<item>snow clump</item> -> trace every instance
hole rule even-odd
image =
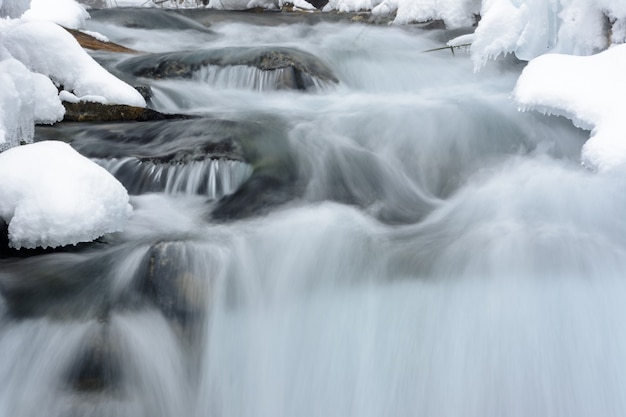
[[[626,168],[626,141],[624,135],[626,128],[623,99],[626,95],[626,83],[623,78],[626,73],[626,45],[619,45],[592,56],[575,56],[559,54],[547,54],[533,60],[526,66],[518,80],[514,92],[514,97],[522,110],[533,109],[547,113],[563,115],[571,119],[578,126],[591,131],[591,137],[585,144],[582,151],[582,163],[598,171],[606,171],[621,167]]]
[[[0,217],[8,226],[10,247],[17,248],[55,247],[91,241],[105,234],[122,230],[132,211],[127,192],[123,186],[103,168],[78,153],[65,142],[47,141],[16,147],[0,153]]]

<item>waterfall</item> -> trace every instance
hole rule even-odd
[[[211,200],[218,200],[222,197],[233,193],[250,177],[252,170],[248,164],[233,160],[213,160],[213,159],[183,163],[157,163],[149,161],[142,161],[133,157],[124,158],[96,159],[93,160],[119,179],[131,194],[140,194],[148,192],[161,191],[170,194],[180,193],[189,195],[200,194],[208,196]]]
[[[212,65],[206,65],[195,71],[192,77],[194,81],[204,82],[218,89],[247,89],[261,92],[278,90],[291,88],[295,74],[293,68],[289,67],[272,70],[262,70],[254,67],[243,65],[220,66]],[[299,74],[302,79],[302,85],[310,86],[308,89],[320,91],[330,89],[334,84],[317,78],[307,74]]]
[[[200,70],[192,80],[141,80],[152,85],[156,110],[193,115],[191,119],[141,124],[98,125],[97,134],[87,126],[62,124],[52,129],[116,176],[129,190],[134,211],[125,230],[81,247],[58,251],[0,255],[0,417],[68,416],[121,417],[221,416],[226,417],[530,416],[574,417],[626,415],[626,307],[626,220],[626,177],[618,173],[592,173],[580,165],[580,151],[589,134],[563,118],[519,111],[509,96],[524,64],[507,57],[474,74],[470,56],[460,51],[421,52],[439,47],[459,33],[410,27],[362,25],[332,17],[203,11],[184,15],[212,20],[212,47],[297,47],[325,61],[340,83],[313,95],[302,91],[259,91],[286,75],[235,67]],[[113,20],[93,23],[115,42],[143,45],[148,52],[201,49],[190,33],[169,29],[147,37],[147,30],[116,26]]]

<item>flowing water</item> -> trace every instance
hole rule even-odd
[[[478,74],[463,51],[423,53],[455,35],[445,31],[354,24],[347,21],[217,13],[210,33],[191,30],[130,28],[94,18],[92,28],[129,47],[152,52],[239,46],[294,47],[318,56],[333,72],[340,83],[309,91],[262,88],[275,75],[233,71],[184,79],[150,80],[153,107],[164,112],[190,114],[198,118],[155,124],[57,127],[57,134],[109,169],[131,189],[134,214],[126,230],[77,251],[5,257],[0,263],[1,302],[0,358],[0,417],[60,416],[154,417],[405,416],[626,416],[626,283],[622,274],[626,269],[626,178],[615,173],[595,174],[579,165],[580,148],[588,136],[564,119],[517,111],[509,96],[523,65],[511,60],[491,63]],[[193,153],[225,138],[235,142],[205,158]],[[98,56],[111,65],[123,56]],[[207,23],[213,15],[204,12],[197,20]]]

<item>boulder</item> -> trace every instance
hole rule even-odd
[[[191,19],[176,13],[172,11],[156,8],[149,9],[145,8],[138,8],[134,9],[126,8],[122,10],[107,8],[97,10],[89,10],[91,18],[88,24],[88,28],[99,22],[106,22],[129,28],[146,29],[193,30],[209,34],[215,33],[207,27]]]
[[[159,79],[170,78],[192,78],[199,70],[214,71],[218,68],[239,67],[249,67],[265,72],[283,70],[277,78],[273,87],[277,89],[292,89],[305,90],[314,88],[316,83],[327,84],[337,84],[338,80],[326,64],[312,54],[292,48],[280,47],[253,48],[245,47],[229,47],[231,48],[209,49],[144,55],[127,59],[118,64],[117,69],[133,76]]]

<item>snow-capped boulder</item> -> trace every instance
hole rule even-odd
[[[65,142],[46,141],[12,148],[0,154],[0,217],[8,225],[9,245],[14,248],[56,247],[91,241],[107,233],[121,231],[132,211],[126,189],[106,170],[78,153]]]

